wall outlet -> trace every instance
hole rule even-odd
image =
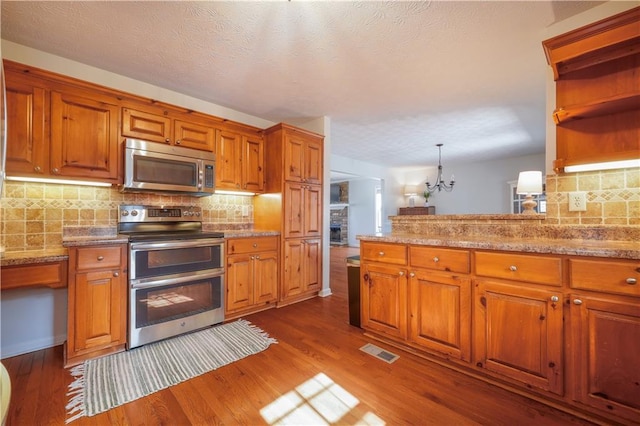
[[[569,192],[569,211],[578,212],[587,210],[586,201],[586,192]]]
[[[242,216],[244,217],[248,217],[249,215],[249,206],[245,205],[243,205],[242,208]]]

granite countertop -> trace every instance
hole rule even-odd
[[[634,241],[622,241],[547,239],[532,239],[512,238],[497,236],[446,236],[403,233],[387,233],[389,234],[359,235],[356,238],[362,241],[372,241],[394,243],[452,247],[457,248],[481,249],[507,251],[565,255],[589,256],[640,260],[640,242]]]
[[[59,247],[59,248],[40,250],[28,250],[22,251],[2,252],[0,266],[2,267],[16,265],[21,265],[39,263],[44,263],[62,261],[68,259],[68,250],[64,247]]]

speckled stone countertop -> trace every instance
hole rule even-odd
[[[40,250],[29,250],[21,251],[3,252],[1,255],[1,260],[0,265],[3,267],[7,266],[40,263],[56,262],[66,260],[68,259],[68,251],[64,246],[59,248]]]
[[[621,241],[561,239],[528,239],[486,235],[480,236],[429,235],[394,232],[389,234],[359,235],[356,238],[362,241],[371,241],[393,243],[438,246],[458,248],[479,249],[535,253],[542,253],[564,255],[588,256],[640,260],[640,241]]]

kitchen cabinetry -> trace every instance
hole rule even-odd
[[[0,282],[0,290],[6,290],[33,287],[38,287],[61,288],[67,287],[67,260],[59,261],[18,265],[2,266],[2,278]]]
[[[407,258],[407,247],[402,245],[362,242],[361,247],[361,324],[364,329],[370,329],[398,339],[406,339],[408,331],[407,313],[408,281]]]
[[[227,254],[227,268],[225,277],[227,292],[225,307],[225,320],[274,307],[277,300],[279,258],[278,253],[278,237],[253,237],[251,238],[235,238],[226,240]]]
[[[282,272],[279,291],[279,305],[292,303],[316,296],[322,288],[322,191],[323,137],[313,133],[284,124],[280,124],[265,130],[265,162],[267,181],[265,187],[265,195],[256,197],[254,204],[254,225],[255,229],[276,230],[282,232],[281,267]]]
[[[569,263],[571,292],[569,302],[572,326],[571,337],[574,349],[570,354],[572,361],[571,376],[574,380],[573,398],[586,405],[632,420],[640,419],[640,371],[638,367],[638,354],[640,354],[640,290],[637,285],[640,280],[640,261],[611,261],[584,259],[571,259]]]
[[[264,141],[262,135],[255,132],[251,134],[243,134],[232,130],[218,129],[215,138],[216,168],[216,189],[253,192],[259,193],[264,191]]]
[[[471,358],[471,281],[468,275],[470,271],[470,253],[465,250],[454,250],[437,247],[409,246],[410,271],[409,276],[409,341],[429,351],[469,362]]]
[[[547,60],[553,70],[556,83],[556,108],[552,115],[556,124],[556,160],[554,164],[556,171],[562,172],[565,166],[640,158],[640,87],[637,82],[640,69],[640,25],[640,6],[630,10],[547,40],[543,44]]]
[[[215,123],[204,120],[196,121],[193,117],[189,120],[182,118],[175,118],[179,114],[166,109],[155,109],[143,110],[125,106],[122,110],[122,136],[179,146],[213,152],[215,145]]]
[[[561,395],[563,391],[563,303],[561,259],[557,257],[485,252],[476,252],[476,274],[493,279],[476,278],[475,283],[476,288],[475,303],[474,361],[476,365],[500,376],[517,380],[532,386]]]
[[[127,304],[127,244],[117,244],[113,245],[105,245],[69,247],[68,323],[67,328],[67,340],[65,348],[65,365],[70,366],[90,358],[124,350],[126,342]]]
[[[119,157],[118,152],[118,98],[68,85],[38,78],[22,71],[20,65],[5,60],[7,95],[7,142],[7,172],[9,176],[23,176],[65,178],[77,178],[117,183],[118,178]]]

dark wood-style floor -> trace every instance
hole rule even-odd
[[[387,364],[359,350],[363,345],[372,341],[359,329],[348,324],[346,256],[358,253],[358,248],[331,247],[331,288],[334,295],[252,315],[246,318],[267,332],[280,342],[262,352],[211,372],[93,417],[78,419],[72,425],[154,425],[315,424],[460,425],[478,424],[491,425],[546,425],[587,424],[579,419],[391,347],[372,342],[401,356],[394,364]],[[67,386],[72,378],[62,366],[62,346],[4,359],[13,383],[13,392],[7,425],[64,424]]]

